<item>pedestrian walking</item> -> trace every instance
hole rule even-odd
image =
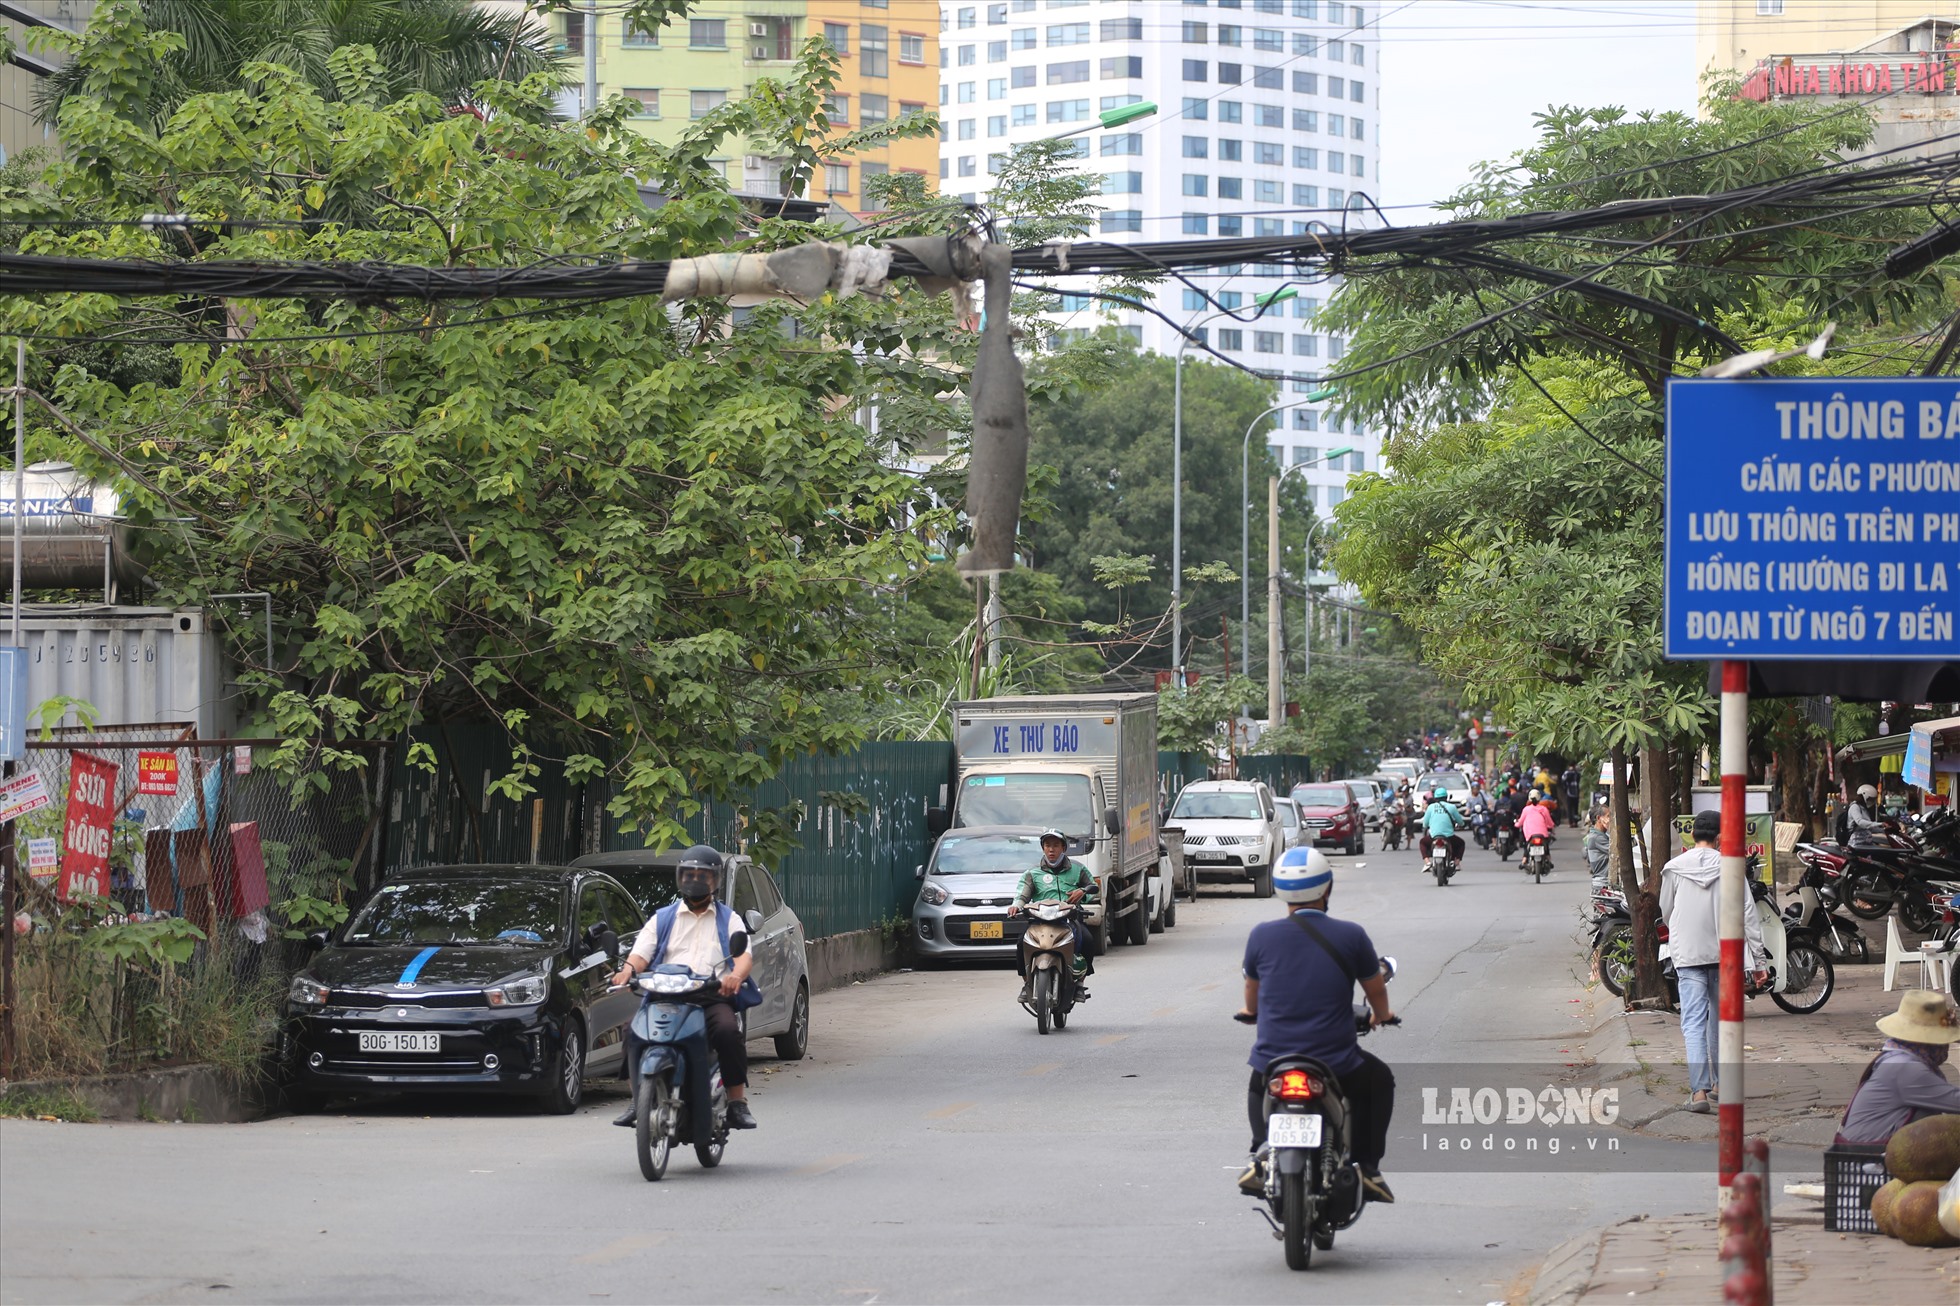
[[[1716,1004],[1720,954],[1718,905],[1721,858],[1717,844],[1720,833],[1720,812],[1709,810],[1695,814],[1692,830],[1693,846],[1663,866],[1659,910],[1668,927],[1668,943],[1678,979],[1680,1015],[1690,1081],[1689,1111],[1706,1114],[1712,1109],[1716,1089],[1717,1033]],[[1762,977],[1766,951],[1752,895],[1744,892],[1744,933],[1753,969]]]
[[[1568,766],[1561,777],[1561,783],[1568,824],[1573,828],[1577,828],[1580,820],[1581,776],[1577,766]]]

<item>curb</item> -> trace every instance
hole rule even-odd
[[[1555,1247],[1546,1257],[1533,1280],[1525,1300],[1528,1306],[1569,1306],[1577,1301],[1591,1285],[1597,1267],[1605,1236],[1619,1224],[1602,1227],[1571,1238]],[[1637,1223],[1644,1216],[1620,1223]]]
[[[257,1085],[240,1086],[208,1065],[188,1065],[150,1071],[81,1078],[34,1081],[14,1081],[6,1085],[5,1093],[68,1092],[85,1101],[103,1121],[165,1121],[199,1123],[239,1123],[266,1118],[271,1108]]]

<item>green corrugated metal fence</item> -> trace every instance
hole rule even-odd
[[[1158,768],[1160,775],[1160,790],[1166,812],[1174,802],[1178,794],[1187,783],[1208,779],[1210,774],[1208,760],[1204,753],[1166,750],[1158,750]]]
[[[1294,785],[1311,780],[1313,776],[1311,759],[1305,756],[1281,754],[1252,754],[1239,757],[1238,774],[1241,779],[1265,781],[1278,796],[1285,796]]]

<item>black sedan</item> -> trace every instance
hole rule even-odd
[[[332,936],[314,935],[320,954],[291,982],[282,1029],[292,1104],[305,1107],[330,1094],[414,1091],[482,1091],[535,1095],[548,1113],[570,1113],[580,1104],[585,1077],[620,1073],[623,1062],[623,1032],[638,1002],[631,992],[607,993],[607,978],[617,964],[620,934],[629,940],[644,920],[633,896],[609,875],[589,869],[526,865],[470,865],[418,869],[392,877]]]

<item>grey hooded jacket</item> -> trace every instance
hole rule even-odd
[[[1714,848],[1697,845],[1669,861],[1663,868],[1659,910],[1668,927],[1670,952],[1675,967],[1719,964],[1719,887],[1721,856]],[[1744,892],[1744,934],[1752,967],[1762,967],[1766,955],[1761,926],[1752,896]]]

